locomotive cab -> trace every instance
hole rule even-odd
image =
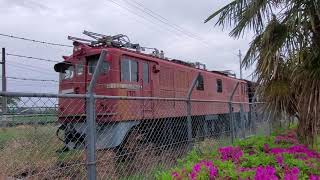
[[[125,56],[121,56],[121,52],[118,48],[106,47],[93,47],[81,43],[75,42],[74,50],[72,55],[68,57],[64,56],[64,61],[56,64],[53,69],[59,73],[59,93],[64,94],[86,94],[89,85],[101,53],[102,49],[107,49],[107,54],[103,60],[101,69],[95,85],[92,91],[98,95],[112,96],[117,95],[130,95],[126,93],[131,91],[131,95],[141,95],[142,80],[138,79],[138,67],[139,63],[134,64],[135,61]],[[63,149],[69,149],[80,148],[84,145],[84,141],[86,134],[86,117],[85,98],[59,98],[58,118],[61,125],[57,132],[59,139],[63,141],[66,147]],[[134,126],[139,123],[135,121],[112,122],[120,120],[115,116],[118,111],[126,111],[121,108],[121,101],[102,99],[96,99],[96,117],[97,125],[100,130],[97,134],[97,149],[117,147],[122,141],[129,130]],[[118,136],[110,139],[104,138],[113,136],[115,134]],[[64,132],[63,138],[60,132],[62,129]],[[113,107],[120,107],[118,108],[111,108]]]

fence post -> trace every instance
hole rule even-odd
[[[228,104],[229,110],[229,119],[230,123],[231,137],[231,142],[233,145],[234,139],[234,134],[233,119],[233,114],[232,103],[230,100]]]
[[[241,131],[242,137],[244,140],[245,138],[246,124],[245,120],[246,120],[244,111],[243,106],[243,104],[240,104],[240,117],[241,129],[242,133]]]
[[[191,113],[192,109],[191,100],[191,95],[194,88],[197,82],[199,77],[200,77],[200,73],[198,73],[196,77],[194,79],[191,85],[191,86],[188,91],[187,98],[187,122],[188,132],[188,136],[189,148],[193,147],[192,146],[192,122]]]
[[[231,143],[235,142],[234,141],[235,136],[234,133],[234,124],[233,113],[233,109],[232,105],[233,97],[235,93],[235,92],[239,85],[239,82],[237,82],[237,84],[235,86],[229,99],[229,104],[228,102],[229,108],[229,114],[231,133]]]
[[[2,68],[2,91],[5,92],[6,92],[7,87],[5,86],[7,86],[6,77],[6,53],[5,48],[2,48],[2,62],[1,60]],[[1,126],[5,126],[7,122],[7,98],[6,96],[2,96],[2,114],[1,121],[2,123],[0,124]]]
[[[87,134],[86,138],[87,144],[87,176],[88,180],[95,180],[96,178],[96,125],[95,104],[95,100],[93,92],[93,89],[95,85],[102,66],[102,64],[105,59],[107,52],[106,50],[102,50],[98,61],[93,75],[89,85],[88,88],[86,100],[86,112]]]
[[[192,145],[192,126],[191,111],[191,102],[189,98],[187,101],[187,123],[188,131],[187,129],[188,133],[188,140],[189,146],[191,149]]]

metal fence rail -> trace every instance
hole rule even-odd
[[[270,133],[269,119],[267,115],[263,113],[263,103],[252,104],[248,103],[200,100],[184,98],[124,97],[93,95],[57,94],[44,94],[22,93],[0,92],[1,96],[6,98],[19,97],[16,103],[7,105],[7,113],[2,113],[1,120],[3,126],[0,130],[0,175],[7,177],[45,179],[87,179],[152,178],[153,173],[157,170],[174,166],[179,158],[183,157],[186,153],[195,148],[199,150],[232,143],[236,138],[245,138],[252,135]],[[26,108],[33,109],[50,109],[50,114],[39,114],[40,110],[31,111],[27,114],[22,114],[14,110]],[[58,108],[52,108],[59,104]]]

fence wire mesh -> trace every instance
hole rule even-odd
[[[20,94],[5,97],[13,100],[8,105],[6,112],[2,112],[0,135],[0,174],[4,177],[35,179],[88,179],[88,166],[96,166],[96,179],[117,179],[124,178],[139,179],[152,178],[155,171],[172,167],[192,149],[205,150],[218,146],[230,144],[236,139],[243,138],[258,134],[270,134],[269,119],[267,114],[263,113],[263,104],[234,103],[207,101],[163,99],[147,98],[141,99],[95,96],[93,110],[96,124],[95,129],[95,159],[93,163],[88,161],[88,143],[87,132],[89,127],[87,119],[86,96],[80,97],[57,97],[41,95],[24,97]],[[191,112],[187,112],[190,105]]]

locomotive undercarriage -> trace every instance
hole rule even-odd
[[[145,144],[151,144],[158,147],[161,146],[173,146],[179,144],[188,144],[188,128],[187,117],[169,117],[171,118],[149,119],[134,121],[112,122],[101,124],[97,124],[96,145],[96,149],[114,149],[117,151],[123,151],[123,149],[133,149],[127,147],[127,144],[132,144],[132,139],[136,139],[134,143]],[[217,138],[224,134],[228,134],[230,131],[230,127],[229,114],[216,114],[214,115],[208,115],[192,116],[192,139],[198,141],[204,140],[206,138]],[[85,122],[80,122],[76,123],[65,123],[60,126],[57,132],[57,136],[64,142],[65,146],[64,150],[77,149],[84,148],[85,144],[86,131],[87,127]],[[235,126],[241,126],[241,120],[240,113],[233,113]],[[61,130],[65,131],[63,137],[61,137]],[[243,119],[248,119],[248,112]],[[248,126],[248,120],[247,124],[244,126]]]

